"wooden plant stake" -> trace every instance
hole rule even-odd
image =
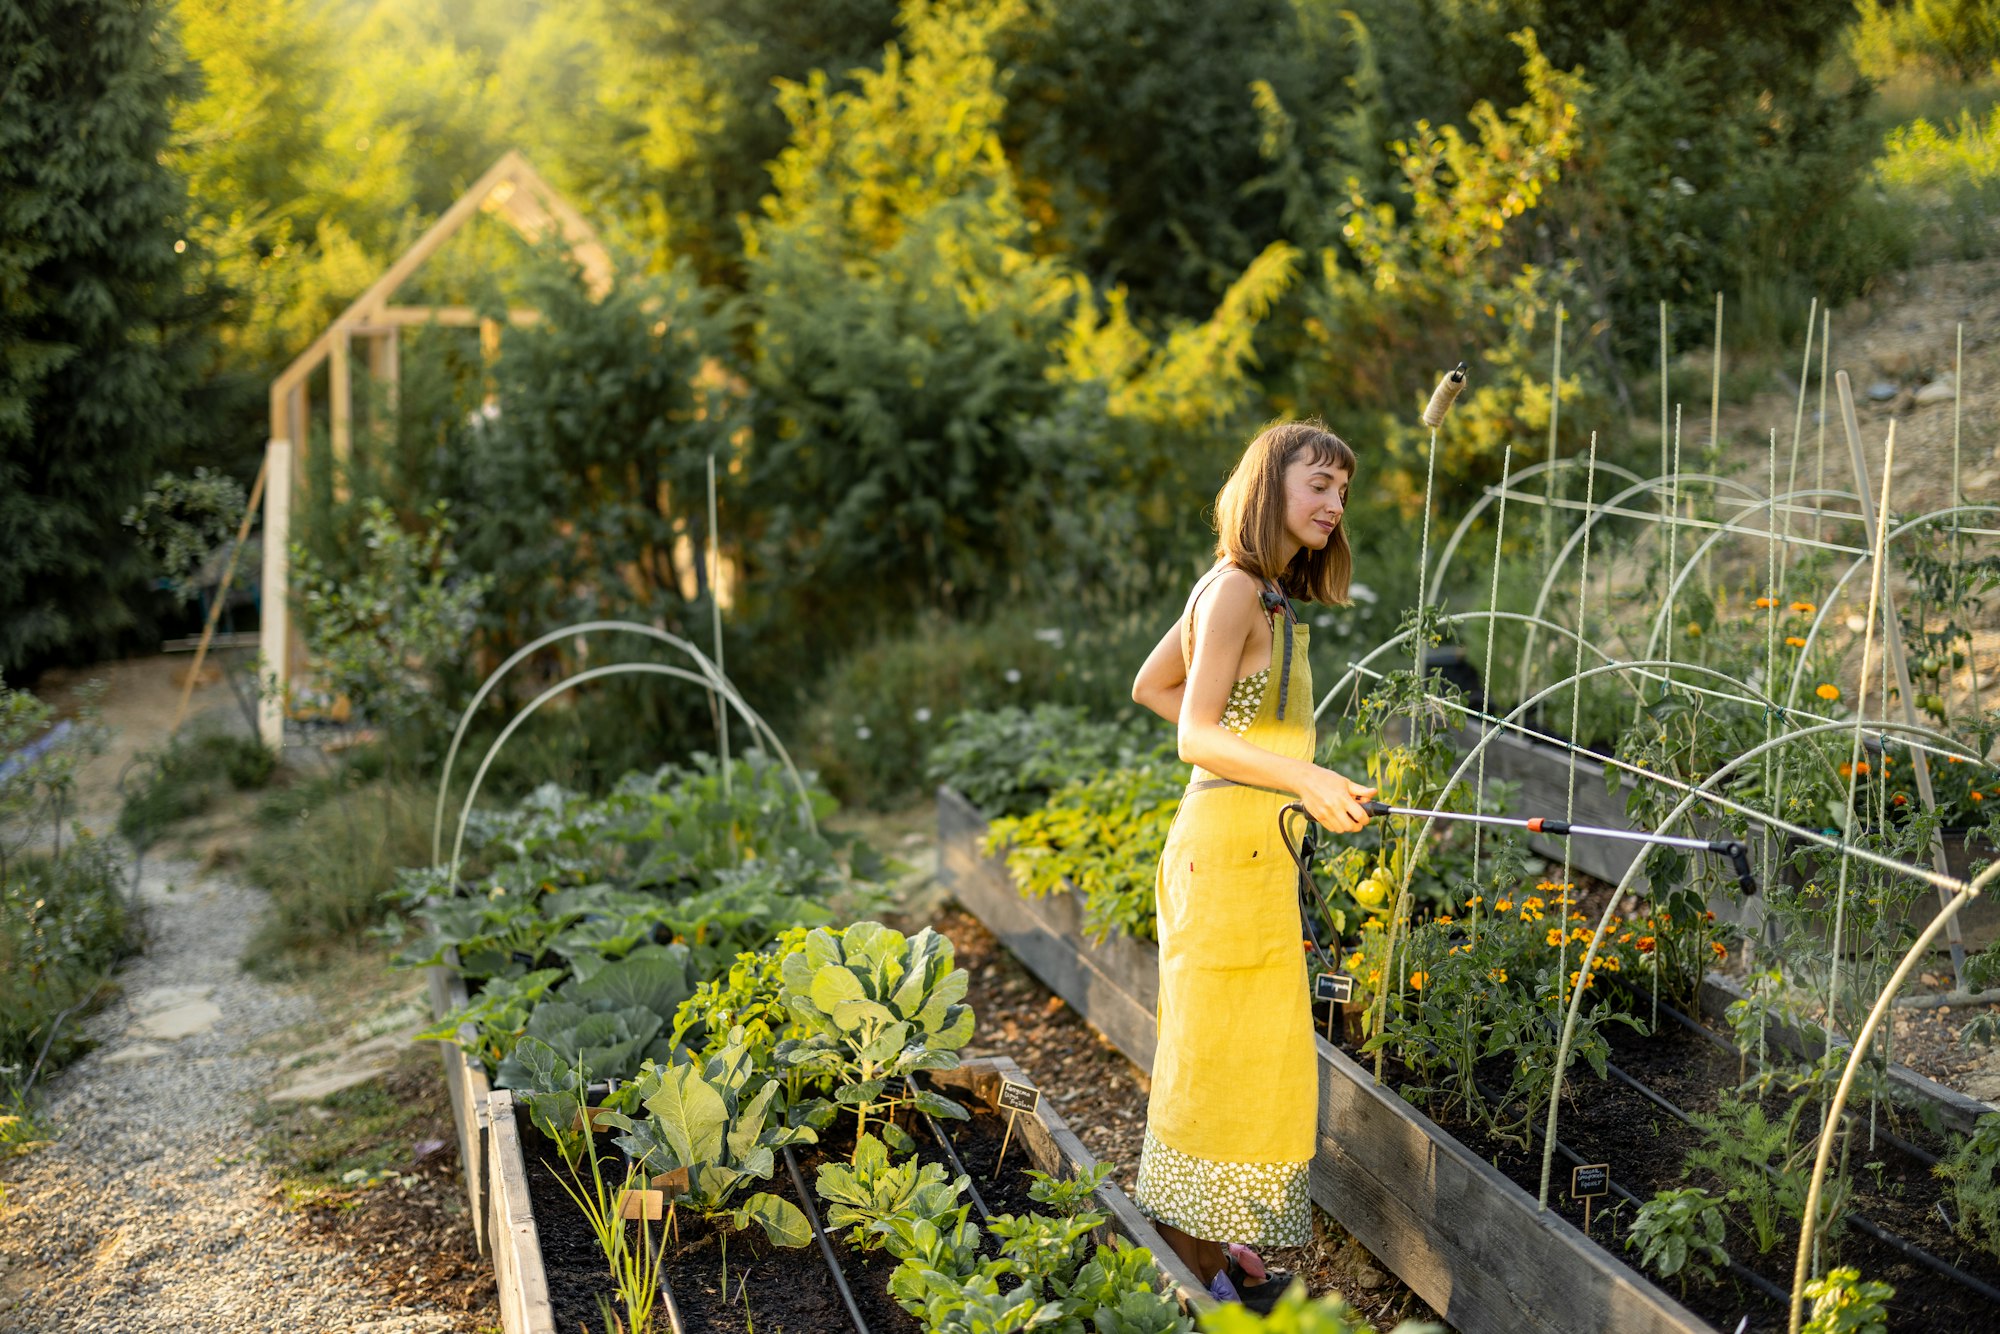
[[[1040,1091],[1031,1085],[1003,1080],[998,1100],[999,1107],[1008,1111],[1008,1122],[1002,1145],[994,1166],[994,1178],[998,1181],[1001,1164],[1004,1160],[1014,1130],[1017,1117],[1023,1111],[1034,1113],[1039,1108]]]
[[[682,1167],[651,1177],[647,1188],[624,1191],[620,1198],[620,1218],[628,1220],[643,1218],[647,1221],[658,1221],[664,1218],[670,1219],[673,1202],[689,1188],[688,1168]],[[678,1241],[676,1228],[674,1234],[676,1246]]]
[[[1609,1163],[1579,1165],[1573,1168],[1570,1194],[1573,1199],[1582,1199],[1584,1206],[1584,1218],[1583,1229],[1587,1235],[1590,1231],[1594,1199],[1608,1195],[1610,1188]]]

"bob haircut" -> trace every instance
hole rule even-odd
[[[1279,567],[1278,556],[1285,539],[1285,473],[1290,464],[1304,457],[1310,465],[1343,468],[1351,484],[1358,467],[1353,449],[1317,419],[1270,423],[1253,438],[1216,498],[1215,511],[1217,533],[1215,555],[1262,579],[1275,580],[1288,597],[1325,604],[1348,605],[1352,560],[1344,522],[1337,523],[1326,544],[1320,549],[1302,548],[1287,566]]]

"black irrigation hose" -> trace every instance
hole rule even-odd
[[[944,1150],[955,1173],[966,1179],[972,1202],[980,1214],[982,1221],[990,1221],[992,1216],[969,1173],[964,1167],[951,1140],[942,1127],[928,1111],[918,1107],[918,1114],[922,1116],[931,1133]],[[905,1093],[912,1093],[915,1087],[911,1076],[905,1076]]]
[[[2000,1290],[1965,1272],[1917,1244],[1875,1223],[1857,1210],[1851,1210],[1846,1217],[1859,1230],[1928,1268],[1995,1303],[2000,1305]],[[1606,1063],[1608,1073],[1690,1127],[1697,1128],[1690,1116],[1677,1106],[1613,1063]],[[1766,1164],[1762,1168],[1768,1175],[1777,1176],[1777,1170]]]
[[[686,1334],[678,1306],[673,1297],[670,1286],[663,1271],[659,1279],[659,1298],[665,1309],[668,1321],[673,1334]],[[662,1247],[666,1244],[665,1229],[663,1223]]]
[[[1732,1259],[1726,1259],[1725,1264],[1731,1274],[1779,1304],[1789,1305],[1790,1294],[1747,1267]],[[1643,1207],[1644,1201],[1613,1177],[1607,1177],[1607,1185],[1621,1200],[1631,1203],[1635,1209]],[[1588,1165],[1588,1160],[1557,1138],[1553,1143],[1557,1152],[1567,1161],[1576,1166]],[[1475,1089],[1496,1106],[1504,1105],[1494,1090],[1482,1081],[1475,1080]],[[1541,1134],[1530,1125],[1530,1143]]]
[[[820,1220],[812,1193],[808,1190],[791,1148],[786,1145],[782,1151],[791,1178],[798,1193],[823,1257],[828,1265],[850,1317],[858,1334],[872,1334],[860,1311]]]
[[[1720,1050],[1731,1054],[1742,1055],[1741,1051],[1731,1042],[1667,1002],[1661,1001],[1658,1007],[1685,1027],[1705,1038]],[[1941,1160],[1938,1156],[1884,1127],[1877,1127],[1872,1133],[1885,1140],[1894,1147],[1927,1167],[1935,1167]],[[1859,1112],[1850,1107],[1844,1111],[1844,1118],[1858,1125],[1861,1120]]]

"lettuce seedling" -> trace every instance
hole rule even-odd
[[[808,1126],[786,1126],[779,1120],[776,1107],[777,1081],[756,1070],[739,1033],[733,1033],[731,1043],[701,1066],[689,1062],[661,1067],[650,1062],[635,1080],[636,1095],[648,1115],[638,1120],[614,1110],[600,1114],[601,1122],[623,1132],[615,1141],[651,1175],[687,1169],[688,1188],[678,1201],[707,1218],[728,1214],[737,1229],[758,1222],[775,1245],[803,1247],[811,1238],[811,1228],[799,1206],[762,1191],[735,1205],[735,1197],[749,1182],[773,1177],[776,1150],[792,1144],[816,1142],[816,1132]]]
[[[910,1159],[895,1165],[884,1142],[865,1132],[856,1147],[852,1164],[827,1163],[817,1170],[816,1192],[828,1203],[827,1220],[829,1227],[852,1227],[848,1241],[860,1250],[883,1245],[884,1235],[873,1230],[875,1225],[901,1216],[936,1218],[950,1213],[971,1182],[964,1174],[949,1182],[942,1166]]]
[[[880,1107],[885,1115],[906,1101],[934,1115],[966,1120],[970,1114],[957,1103],[933,1092],[913,1090],[906,1077],[916,1071],[954,1068],[959,1064],[958,1051],[973,1035],[974,1017],[970,1007],[961,1003],[970,983],[965,970],[954,967],[951,941],[928,927],[910,939],[875,922],[860,922],[837,937],[822,929],[807,934],[803,948],[783,959],[783,1000],[807,1037],[780,1042],[774,1052],[779,1063],[832,1084],[836,1103],[856,1107],[857,1152],[871,1111]],[[903,1094],[884,1096],[893,1081],[899,1081]]]

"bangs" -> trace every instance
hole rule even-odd
[[[1351,447],[1340,437],[1322,428],[1311,431],[1296,443],[1286,462],[1303,457],[1311,466],[1336,467],[1346,472],[1351,484],[1357,469],[1357,459]]]

